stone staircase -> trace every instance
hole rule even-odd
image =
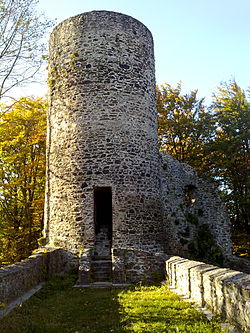
[[[91,263],[91,280],[94,282],[111,282],[112,278],[112,261],[110,256],[102,257],[95,256],[92,260]]]
[[[103,257],[102,256],[106,257],[111,255],[111,241],[108,236],[108,227],[104,226],[102,226],[96,236],[95,245],[95,255]]]
[[[96,236],[95,247],[95,252],[91,262],[91,279],[94,283],[97,282],[111,282],[112,278],[112,271],[111,248],[111,242],[108,236],[108,227],[105,226],[101,226],[100,230]]]
[[[111,241],[108,236],[108,229],[106,226],[102,226],[96,236],[94,254],[90,255],[88,261],[83,261],[80,265],[79,281],[77,286],[84,287],[107,287],[111,286],[116,287],[126,286],[129,284],[120,284],[112,283],[112,270],[111,247]],[[87,275],[83,272],[90,272]],[[81,271],[81,265],[83,268]]]

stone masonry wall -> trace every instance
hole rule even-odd
[[[166,261],[166,270],[170,285],[172,287],[179,293],[188,297],[200,305],[209,309],[214,313],[219,314],[223,320],[227,320],[238,327],[244,332],[250,332],[250,276],[241,272],[235,271],[225,268],[221,268],[203,263],[173,256]]]
[[[212,184],[198,176],[197,172],[189,165],[181,163],[169,155],[162,153],[163,178],[162,187],[164,210],[164,222],[166,234],[166,253],[195,258],[209,262],[223,263],[223,257],[227,256],[231,253],[230,224],[228,216],[224,205],[219,195],[217,188]]]
[[[165,271],[164,262],[169,256],[163,253],[152,253],[147,251],[134,248],[112,248],[112,263],[113,261],[112,281],[116,283],[122,283],[155,282],[159,282],[163,280],[165,276]]]
[[[50,108],[48,117],[47,176],[45,231],[48,241],[55,246],[61,246],[75,253],[79,253],[84,248],[93,248],[95,241],[94,218],[94,188],[99,187],[110,187],[112,192],[113,235],[112,247],[134,247],[154,251],[163,250],[162,210],[160,184],[160,162],[157,141],[157,116],[155,104],[155,78],[153,40],[150,32],[143,24],[131,17],[118,13],[103,11],[94,11],[79,15],[64,21],[55,28],[50,39],[49,81],[50,91]]]
[[[33,254],[29,257],[21,262],[11,265],[0,268],[0,303],[7,303],[16,298],[22,295],[26,292],[40,283],[46,280],[53,275],[64,271],[68,266],[68,260],[67,255],[63,249],[49,249],[44,248]]]

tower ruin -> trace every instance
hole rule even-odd
[[[154,251],[163,251],[162,209],[160,187],[160,160],[157,141],[157,117],[155,101],[155,75],[152,33],[141,23],[132,17],[118,13],[103,11],[94,11],[79,15],[64,21],[55,28],[50,39],[49,81],[50,93],[47,168],[46,233],[50,243],[60,246],[74,253],[79,252],[79,248],[91,248],[96,253],[102,244],[96,244],[98,239],[108,239],[110,246],[127,248],[131,247]]]
[[[145,276],[146,269],[150,275],[156,270],[157,260],[152,259],[157,252],[198,257],[200,254],[218,258],[231,250],[228,220],[221,201],[208,184],[199,178],[194,169],[171,158],[159,155],[157,137],[157,117],[155,93],[155,75],[153,41],[151,33],[142,23],[131,17],[123,14],[105,11],[92,11],[67,19],[55,27],[50,37],[49,74],[49,102],[47,148],[47,169],[45,219],[45,234],[48,244],[65,249],[82,271],[82,280],[89,281],[89,271],[93,271],[95,266],[110,264],[113,271],[112,279],[135,281]],[[202,240],[203,234],[209,235],[210,240],[206,245]],[[93,263],[96,258],[106,259],[101,261]],[[130,268],[130,274],[123,273]]]

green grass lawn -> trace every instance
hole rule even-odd
[[[199,333],[213,333],[222,332],[218,323],[214,321],[209,322],[206,317],[188,303],[183,301],[176,295],[168,290],[166,286],[159,286],[143,287],[139,286],[123,289],[98,289],[72,288],[73,283],[73,279],[59,279],[49,282],[35,295],[0,321],[0,333],[62,333],[67,332],[78,333],[139,332],[148,332],[152,333],[157,332],[182,333],[186,332]]]

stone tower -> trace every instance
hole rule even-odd
[[[50,41],[49,77],[50,99],[48,122],[47,165],[47,178],[45,232],[50,244],[62,247],[75,255],[85,249],[89,249],[94,253],[100,251],[109,252],[111,248],[132,248],[154,252],[163,250],[162,201],[161,203],[160,166],[157,139],[157,117],[155,101],[155,75],[152,33],[141,23],[132,17],[118,13],[105,11],[92,11],[65,20],[54,29]]]

